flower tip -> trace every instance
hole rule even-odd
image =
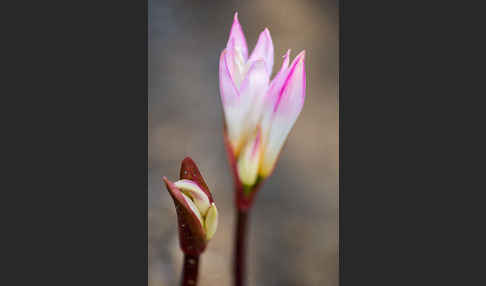
[[[187,157],[182,161],[180,171],[180,179],[184,179],[192,181],[196,183],[204,192],[209,198],[210,202],[212,202],[213,201],[212,196],[208,187],[198,168],[196,164],[192,159],[191,157]]]
[[[178,201],[181,202],[181,192],[177,186],[171,181],[164,176],[163,176],[162,180],[163,180],[166,186],[166,188],[170,195],[173,199]]]
[[[243,30],[239,21],[237,12],[235,12],[234,19],[230,32],[229,38],[226,47],[231,49],[236,48],[236,50],[240,51],[241,55],[245,61],[247,60],[248,56],[248,50],[246,41]]]
[[[272,58],[273,56],[273,42],[269,29],[266,27],[262,33],[267,39],[267,40],[272,47]]]
[[[306,50],[302,50],[296,57],[297,60],[300,61],[304,61],[305,59],[306,54]]]
[[[181,164],[192,164],[190,165],[194,164],[195,166],[195,163],[191,157],[187,156],[182,160]]]
[[[233,22],[233,26],[241,26],[240,22],[239,21],[238,12],[235,12]]]
[[[166,178],[168,177],[163,176],[162,179],[167,186],[171,185],[170,184],[170,181]]]
[[[287,81],[288,81],[294,78],[298,74],[305,75],[305,65],[304,61],[305,61],[306,52],[307,51],[303,50],[295,57],[292,63],[290,71],[287,77]],[[286,87],[288,83],[284,84],[284,88]],[[305,79],[304,77],[304,81],[305,83]]]

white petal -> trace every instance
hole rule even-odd
[[[243,30],[239,22],[238,18],[238,14],[237,11],[234,15],[234,19],[230,33],[227,45],[227,49],[228,48],[234,47],[239,50],[243,57],[245,62],[247,62],[246,61],[248,57],[248,50],[246,41]]]
[[[221,55],[220,59],[219,74],[219,81],[221,98],[223,107],[229,140],[233,148],[235,151],[239,143],[243,128],[242,123],[242,119],[247,111],[242,109],[240,106],[240,95],[232,79],[227,62],[227,55],[228,51],[224,50]]]
[[[263,146],[266,146],[266,142],[267,143],[272,121],[274,117],[274,112],[275,106],[279,97],[280,92],[284,84],[288,74],[289,70],[289,63],[290,49],[284,56],[284,60],[280,70],[271,82],[267,92],[265,96],[263,109],[262,114],[261,126],[262,130],[262,138]]]
[[[273,67],[274,61],[274,49],[272,39],[269,31],[266,27],[265,29],[260,35],[256,45],[248,61],[251,63],[262,58],[265,62],[268,74],[271,75]]]
[[[273,95],[278,98],[278,94],[283,86],[288,75],[289,69],[289,62],[290,52],[290,48],[283,57],[284,59],[281,68],[270,84],[269,90],[268,91],[269,95]]]
[[[255,131],[262,117],[265,95],[267,91],[269,82],[269,76],[266,70],[265,63],[263,60],[258,60],[253,63],[249,70],[245,79],[242,84],[239,92],[240,94],[240,99],[239,108],[244,111],[242,122],[242,131],[243,135],[242,139],[246,138]]]
[[[215,204],[213,202],[212,204],[208,211],[205,221],[206,239],[209,240],[213,237],[217,229],[218,223],[218,212]]]
[[[186,195],[190,197],[198,209],[202,216],[205,216],[210,206],[210,202],[208,197],[200,187],[195,182],[188,180],[185,179],[174,182],[174,185],[179,189]]]
[[[189,206],[191,210],[196,216],[201,224],[202,228],[204,225],[203,220],[201,215],[197,207],[189,197],[183,193],[180,194],[184,197],[184,198],[186,202]]]
[[[249,65],[244,59],[240,51],[234,47],[226,48],[226,63],[232,79],[234,84],[236,88],[239,88],[248,70]]]
[[[274,108],[270,131],[268,137],[264,150],[262,166],[260,173],[264,178],[272,172],[282,147],[289,133],[300,113],[304,104],[306,83],[305,76],[305,67],[304,63],[305,57],[305,52],[301,52],[294,61],[290,69],[286,80]]]

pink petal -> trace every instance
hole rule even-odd
[[[289,59],[291,50],[289,49],[283,57],[284,59],[280,70],[277,74],[272,81],[270,85],[269,94],[273,89],[275,93],[279,93],[275,91],[278,89],[279,91],[283,85],[286,79],[288,71],[290,70],[288,69],[289,63]]]
[[[297,109],[299,113],[301,108],[302,108],[305,97],[306,80],[305,75],[305,51],[303,51],[297,55],[293,62],[278,98],[277,102],[274,107],[274,112],[282,113],[286,110],[291,110],[288,112],[294,113]],[[301,103],[296,105],[288,104],[294,101]]]
[[[293,62],[283,86],[278,96],[278,98],[273,110],[273,117],[264,152],[261,173],[262,176],[266,177],[272,172],[280,152],[290,131],[298,117],[302,109],[304,103],[306,86],[305,71],[305,51],[302,51]]]
[[[277,74],[272,81],[265,97],[264,110],[262,111],[263,115],[261,125],[263,137],[263,141],[266,142],[271,125],[274,115],[273,111],[279,97],[282,88],[286,80],[289,70],[288,68],[289,64],[290,48],[284,56],[284,59],[280,70]]]
[[[257,60],[252,64],[247,73],[245,78],[242,83],[239,92],[240,96],[239,109],[244,112],[242,119],[242,124],[244,124],[243,131],[245,137],[249,136],[255,129],[261,120],[264,104],[265,95],[267,91],[269,83],[269,77],[265,63],[263,60]]]
[[[227,48],[230,49],[230,48],[234,48],[238,49],[241,53],[245,61],[248,59],[248,50],[246,40],[241,26],[238,19],[238,15],[237,11],[234,15],[234,21],[232,26],[227,44]]]
[[[225,58],[226,64],[232,80],[236,88],[238,89],[247,71],[248,66],[241,54],[233,47],[229,47],[231,48],[226,48]]]
[[[229,67],[228,68],[227,53],[229,52],[226,48],[221,54],[220,58],[219,73],[219,80],[220,92],[225,118],[227,132],[229,140],[233,149],[236,150],[239,141],[241,136],[242,130],[241,122],[245,111],[240,109],[240,96],[232,78]]]
[[[290,70],[288,67],[289,65],[290,48],[284,56],[284,60],[280,70],[271,82],[269,89],[266,95],[267,99],[266,100],[266,108],[265,112],[269,114],[273,112],[275,106],[278,100],[283,86],[287,79],[288,74]]]
[[[238,96],[238,92],[231,75],[230,67],[228,65],[227,59],[227,55],[229,51],[226,49],[222,51],[220,56],[219,69],[219,83],[220,87],[221,97],[223,104],[228,104],[235,100]]]
[[[268,74],[271,75],[273,69],[274,59],[274,49],[272,39],[269,31],[266,27],[262,33],[261,31],[259,38],[255,47],[250,56],[249,62],[257,61],[255,60],[263,59],[265,62]]]

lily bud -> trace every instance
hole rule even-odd
[[[178,219],[179,235],[180,245],[183,252],[189,255],[198,255],[203,252],[206,247],[208,241],[212,238],[216,231],[218,223],[218,212],[210,192],[195,163],[188,157],[183,160],[181,168],[181,179],[173,183],[164,176],[163,179],[170,194],[174,201]]]

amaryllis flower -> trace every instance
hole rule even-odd
[[[180,173],[180,181],[172,182],[165,177],[163,179],[170,194],[174,201],[178,218],[179,238],[182,251],[188,255],[200,255],[206,247],[207,243],[213,236],[217,228],[218,222],[218,212],[210,192],[194,161],[191,158],[187,157],[182,161]]]
[[[267,177],[272,173],[281,150],[291,129],[302,109],[304,103],[306,83],[304,62],[305,58],[305,51],[300,52],[289,66],[290,49],[285,54],[281,68],[274,78],[270,81],[274,60],[273,42],[268,29],[262,31],[253,52],[248,56],[247,43],[236,12],[226,48],[221,52],[219,68],[219,80],[221,97],[225,116],[225,138],[228,151],[237,182],[245,193],[250,193],[261,180]]]

